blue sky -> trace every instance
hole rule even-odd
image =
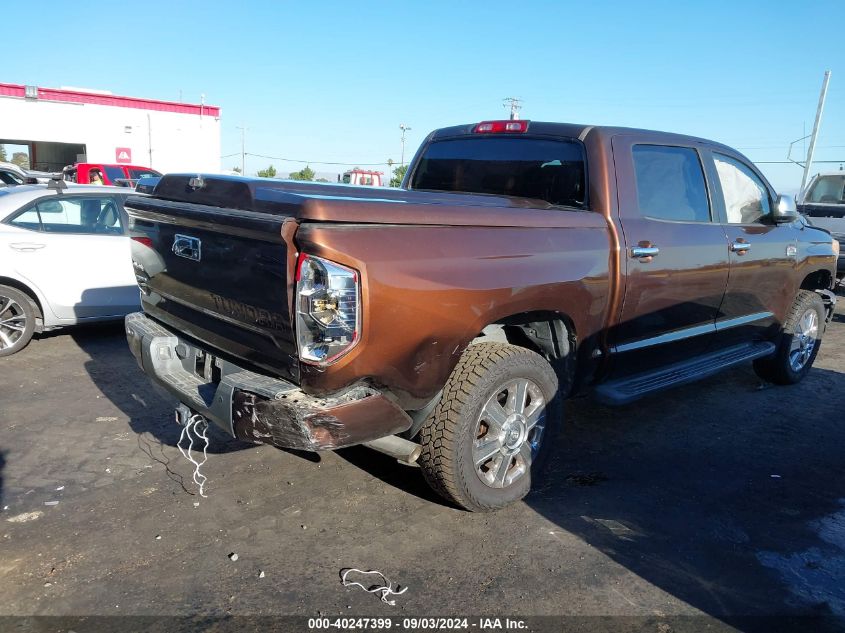
[[[406,162],[429,130],[446,125],[507,117],[501,99],[512,95],[523,99],[522,118],[655,128],[711,138],[743,150],[781,191],[798,189],[802,171],[794,165],[765,165],[763,161],[785,161],[788,143],[811,132],[824,70],[833,70],[816,160],[845,160],[845,2],[564,2],[259,2],[187,2],[147,0],[143,3],[91,3],[97,10],[86,13],[80,3],[43,1],[36,17],[31,6],[23,2],[4,5],[5,51],[15,51],[13,63],[5,64],[0,81],[45,86],[84,86],[135,96],[196,102],[204,92],[207,103],[222,107],[222,155],[240,152],[240,125],[247,125],[247,153],[312,161],[316,171],[342,171],[316,161],[363,164],[400,160],[400,123],[408,123]],[[248,173],[273,163],[282,174],[300,169],[304,164],[247,157]],[[222,159],[223,168],[238,165],[240,155]]]

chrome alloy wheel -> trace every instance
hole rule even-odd
[[[813,353],[818,342],[818,333],[819,325],[818,314],[815,309],[808,309],[797,322],[792,339],[789,355],[789,360],[792,370],[796,372],[800,371],[809,361]]]
[[[541,390],[533,381],[526,379],[516,379],[503,384],[487,401],[478,418],[472,450],[472,456],[477,475],[488,487],[501,488],[509,486],[530,471],[531,463],[539,451],[543,438],[546,402]]]
[[[9,297],[0,295],[0,350],[8,349],[15,345],[24,334],[27,324],[27,319],[26,314],[22,306],[14,300]]]

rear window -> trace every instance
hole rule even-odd
[[[586,201],[586,183],[584,151],[580,141],[554,140],[519,137],[479,137],[434,141],[427,147],[413,175],[410,185],[412,189],[502,195],[542,200],[554,205],[584,208]]]
[[[834,204],[845,204],[845,174],[839,175],[822,176],[817,179],[808,193],[805,199],[805,203]]]
[[[0,182],[5,183],[3,184],[18,185],[23,184],[23,179],[16,174],[10,172],[4,171],[0,171]]]

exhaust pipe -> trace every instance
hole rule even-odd
[[[409,465],[414,465],[420,456],[422,449],[420,445],[395,435],[391,435],[367,442],[363,443],[363,445],[394,458],[400,462]]]

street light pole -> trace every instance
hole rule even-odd
[[[241,134],[242,148],[241,154],[242,158],[241,173],[242,176],[246,176],[245,167],[245,132],[248,128],[244,126],[236,126],[236,130],[237,129],[241,130]]]
[[[401,141],[401,160],[400,165],[404,167],[405,136],[406,131],[410,131],[412,128],[403,123],[401,123],[399,127],[402,132]]]
[[[829,70],[824,73],[823,83],[819,99],[815,120],[808,151],[801,184],[801,191],[803,191],[809,176],[814,156],[815,148],[829,83],[831,72]]]

